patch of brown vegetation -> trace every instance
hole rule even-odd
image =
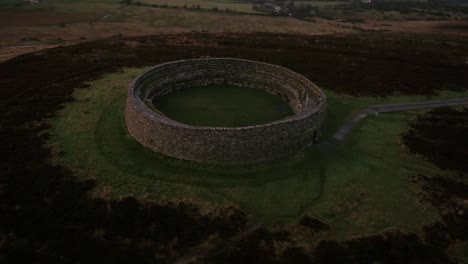
[[[468,173],[468,164],[467,160],[468,154],[468,108],[464,108],[460,110],[448,108],[435,109],[424,115],[418,116],[417,120],[409,125],[409,130],[402,135],[403,142],[407,145],[411,152],[421,155],[430,161],[436,164],[443,169],[459,171],[461,173]]]
[[[459,242],[468,242],[468,186],[459,179],[452,179],[440,176],[430,177],[422,175],[418,175],[411,180],[422,187],[421,198],[422,200],[429,203],[438,209],[441,216],[441,220],[429,225],[423,227],[424,237],[427,242],[443,250],[445,250],[452,245]]]
[[[468,35],[468,21],[384,21],[377,21],[367,20],[359,24],[348,23],[337,21],[333,22],[340,27],[360,29],[366,31],[386,31],[396,33],[428,34],[434,34],[455,35],[464,36]]]
[[[462,241],[468,241],[468,187],[466,183],[468,172],[468,166],[466,162],[468,143],[466,135],[468,134],[468,108],[459,109],[453,108],[438,108],[420,116],[409,126],[409,130],[402,134],[403,141],[412,152],[423,156],[443,169],[455,171],[459,175],[452,177],[436,176],[430,177],[423,175],[417,175],[410,180],[421,187],[421,200],[437,208],[442,220],[423,227],[424,237],[427,242],[443,250]]]
[[[136,200],[131,197],[112,201],[88,195],[95,185],[93,181],[77,182],[69,169],[50,165],[51,150],[44,148],[44,144],[50,135],[43,132],[48,129],[47,120],[72,99],[74,89],[86,89],[86,83],[108,73],[127,67],[146,66],[179,59],[209,56],[227,56],[264,61],[285,66],[306,75],[320,85],[341,93],[385,96],[397,92],[407,94],[434,94],[446,84],[462,85],[467,83],[467,64],[458,60],[467,54],[467,42],[462,39],[452,39],[454,45],[447,48],[446,40],[422,40],[410,37],[402,38],[359,36],[304,36],[265,34],[188,34],[183,38],[194,39],[190,43],[217,43],[212,46],[190,46],[174,44],[167,46],[167,39],[180,36],[160,36],[123,39],[116,38],[51,49],[38,53],[22,55],[0,64],[0,86],[6,88],[0,90],[1,109],[0,142],[4,154],[0,162],[3,169],[0,179],[0,260],[11,263],[51,263],[55,262],[88,263],[170,262],[191,248],[217,235],[229,237],[245,227],[249,219],[239,208],[224,208],[208,214],[202,213],[198,205],[190,203],[164,204]],[[388,263],[447,263],[446,256],[438,249],[425,244],[411,233],[395,232],[368,236],[341,242],[325,241],[316,249],[287,242],[293,238],[295,230],[305,234],[308,229],[302,225],[291,229],[266,231],[247,238],[234,248],[205,260],[206,262],[229,263],[255,262],[272,263],[309,263],[315,259],[315,263],[362,263],[362,261]],[[451,213],[442,226],[435,226],[441,236],[453,234],[444,224],[455,219]],[[310,237],[326,233],[325,227],[319,232],[313,232]],[[138,46],[129,48],[128,42],[139,42]],[[307,221],[306,225],[314,227],[317,221]]]
[[[449,259],[443,252],[432,246],[424,243],[417,235],[410,233],[406,233],[396,229],[392,229],[379,234],[353,238],[342,242],[324,240],[320,242],[314,251],[314,263],[326,263],[330,264],[335,263],[422,263],[452,263]]]
[[[82,22],[95,21],[105,14],[105,11],[97,13],[95,12],[88,12],[85,10],[77,12],[68,11],[57,11],[53,9],[24,10],[12,9],[7,9],[5,10],[0,10],[0,29],[15,27],[47,26]]]
[[[34,52],[45,49],[53,48],[58,46],[60,45],[25,45],[21,46],[12,46],[0,47],[0,62],[2,62],[13,58],[22,54]]]

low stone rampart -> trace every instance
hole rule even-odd
[[[285,68],[279,66],[246,60],[226,58],[211,58],[208,59],[182,60],[158,65],[148,70],[133,80],[130,85],[125,113],[125,118],[128,131],[136,140],[149,149],[179,159],[208,163],[225,164],[236,164],[265,161],[291,154],[314,143],[321,134],[326,117],[326,98],[322,91],[305,77]],[[162,96],[177,90],[197,86],[207,86],[210,85],[233,85],[255,89],[262,89],[268,92],[282,97],[290,106],[295,114],[286,118],[265,124],[243,127],[210,127],[186,125],[169,118],[162,113],[151,109],[148,104]]]

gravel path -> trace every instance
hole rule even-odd
[[[418,109],[438,107],[451,106],[464,105],[468,105],[468,98],[459,98],[457,99],[430,101],[415,103],[388,104],[382,105],[373,105],[366,108],[361,111],[348,121],[334,134],[333,138],[340,141],[344,139],[345,137],[352,129],[358,122],[364,119],[370,115],[377,115],[380,113],[401,111]]]

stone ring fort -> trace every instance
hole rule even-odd
[[[228,58],[199,59],[183,60],[161,64],[151,68],[133,80],[129,87],[125,113],[125,119],[128,131],[139,143],[156,152],[179,159],[199,162],[221,164],[237,164],[266,161],[292,154],[314,143],[321,135],[326,117],[326,98],[323,92],[314,84],[303,76],[283,67],[254,61]],[[151,106],[150,102],[177,90],[191,87],[217,85],[222,89],[223,85],[230,85],[263,90],[281,97],[293,109],[294,115],[270,123],[241,127],[212,127],[187,125],[170,119],[157,109]]]

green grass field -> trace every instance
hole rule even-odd
[[[330,6],[331,7],[339,5],[349,5],[350,3],[351,2],[333,1],[293,1],[294,3],[294,5],[309,5],[313,7],[326,7]]]
[[[158,107],[164,114],[173,119],[186,124],[200,126],[236,127],[263,124],[284,118],[293,114],[288,105],[282,101],[280,97],[268,93],[261,90],[249,89],[233,86],[209,86],[207,87],[195,87],[178,91],[163,97],[156,103]]]
[[[43,5],[54,4],[59,3],[118,3],[122,0],[42,0],[42,3],[38,4],[25,4],[25,0],[3,0],[1,1],[0,2],[0,7],[4,7],[23,6],[28,6],[37,7]]]
[[[226,11],[228,10],[232,12],[251,13],[261,13],[252,9],[252,3],[244,3],[232,1],[225,1],[203,0],[141,0],[140,2],[147,4],[163,6],[178,7],[183,8],[181,7],[188,8],[198,8],[206,10],[212,10],[215,8],[220,11]]]
[[[75,91],[75,101],[66,105],[59,115],[52,120],[52,138],[50,144],[60,153],[54,162],[70,167],[80,179],[95,178],[100,184],[95,194],[116,198],[131,194],[137,197],[147,197],[165,201],[189,200],[214,205],[232,204],[241,206],[257,221],[269,224],[293,222],[306,213],[323,220],[335,227],[328,235],[335,238],[378,231],[395,226],[417,232],[419,227],[438,218],[436,209],[419,205],[417,190],[409,181],[409,177],[421,173],[425,175],[445,174],[432,164],[409,154],[399,142],[399,134],[405,130],[406,124],[422,111],[413,111],[381,115],[377,118],[370,118],[358,125],[345,141],[338,145],[326,144],[319,147],[315,146],[286,159],[252,166],[236,167],[217,167],[177,161],[163,157],[144,148],[127,134],[123,117],[128,83],[144,69],[127,69],[122,73],[111,74],[93,82],[90,88]],[[328,97],[329,111],[326,133],[323,142],[348,118],[365,106],[371,104],[390,102],[419,101],[433,98],[417,97],[394,97],[383,99],[365,98],[334,94],[325,90]],[[460,94],[451,93],[439,96],[449,98]]]

